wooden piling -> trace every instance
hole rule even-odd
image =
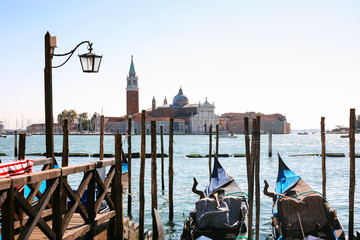
[[[160,130],[161,146],[161,178],[162,188],[162,192],[166,191],[165,190],[165,186],[164,173],[164,150],[163,133],[163,126],[160,126]]]
[[[325,117],[321,117],[321,135],[322,153],[322,194],[326,199],[326,153],[325,136]]]
[[[100,155],[99,159],[102,160],[104,159],[104,145],[103,147],[104,143],[104,115],[101,115],[100,128]]]
[[[255,163],[255,188],[256,208],[256,218],[255,239],[259,240],[259,236],[260,218],[260,116],[257,116],[256,121],[255,142],[255,159],[254,157]]]
[[[140,232],[139,236],[139,240],[143,240],[144,238],[144,218],[145,200],[144,189],[145,169],[146,149],[146,120],[146,114],[145,110],[142,110],[141,125],[141,161],[140,165],[139,194],[140,207],[139,212],[139,232]]]
[[[124,226],[123,219],[123,195],[122,172],[122,165],[123,161],[122,148],[122,138],[121,134],[115,134],[115,172],[114,179],[112,187],[112,194],[114,201],[116,214],[115,219],[116,217],[115,224],[115,239],[120,239],[120,240],[124,239],[123,230]]]
[[[132,185],[131,187],[132,181],[131,183],[132,171],[132,144],[131,140],[132,130],[132,117],[130,114],[128,117],[128,135],[127,139],[128,145],[128,193],[127,212],[128,216],[131,216],[132,208],[132,197],[131,193]]]
[[[209,128],[209,163],[208,161],[209,169],[209,179],[211,179],[211,172],[212,156],[212,123]]]
[[[170,120],[169,139],[169,170],[168,174],[169,180],[169,221],[173,221],[174,216],[173,207],[173,136],[174,120],[172,117]]]
[[[151,121],[151,187],[152,207],[152,220],[153,238],[151,239],[157,240],[158,238],[158,234],[156,220],[154,209],[157,209],[157,169],[156,150],[157,146],[156,141],[156,121]]]
[[[25,158],[25,148],[26,134],[24,133],[20,133],[19,136],[19,149],[18,160],[26,159]]]
[[[69,134],[68,119],[64,119],[63,128],[63,139],[62,158],[62,167],[66,167],[68,166],[69,158]],[[64,211],[66,210],[67,200],[67,195],[64,193],[65,194],[57,193],[61,195],[61,207],[63,208],[62,211]],[[64,176],[62,179],[63,182],[67,184],[67,176]]]
[[[355,186],[355,135],[355,121],[356,123],[355,109],[350,109],[350,125],[349,138],[350,144],[349,142],[350,169],[350,177],[349,198],[349,223],[348,238],[349,240],[353,240],[354,236],[354,208]]]
[[[248,202],[249,206],[248,219],[248,239],[250,240],[252,239],[253,213],[253,200],[254,182],[253,169],[254,169],[250,152],[250,143],[249,128],[249,124],[248,117],[244,118],[245,139],[246,162],[247,168],[248,191]]]
[[[269,130],[268,141],[268,156],[271,157],[272,157],[272,138],[273,130],[271,129]]]
[[[256,147],[255,143],[256,139],[255,135],[256,129],[256,119],[253,119],[252,129],[251,148],[251,152],[249,155],[247,152],[247,158],[249,158],[249,169],[248,184],[248,188],[249,202],[248,200],[249,206],[249,210],[248,219],[249,219],[248,223],[249,227],[248,234],[248,239],[251,240],[253,236],[252,234],[253,224],[254,201],[254,175],[255,165],[254,167],[255,159],[255,147]]]
[[[18,150],[17,143],[18,145],[17,140],[17,136],[18,134],[16,130],[14,132],[14,157],[17,157],[18,155]]]
[[[217,124],[216,127],[216,158],[218,158],[219,148],[219,124]]]

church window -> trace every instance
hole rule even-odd
[[[131,85],[131,80],[128,80],[128,85]]]
[[[136,80],[133,80],[133,85],[136,85]]]

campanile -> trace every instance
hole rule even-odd
[[[139,112],[139,101],[138,90],[139,92],[138,83],[138,78],[135,71],[133,60],[133,56],[131,56],[131,63],[128,77],[127,78],[127,85],[126,89],[127,97],[127,114],[128,116]]]

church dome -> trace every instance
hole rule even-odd
[[[173,104],[181,107],[187,104],[188,104],[188,99],[183,93],[181,88],[180,87],[179,92],[173,99]]]

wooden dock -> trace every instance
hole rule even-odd
[[[120,234],[125,239],[139,239],[139,225],[123,216],[122,200],[124,190],[115,179],[122,179],[126,186],[127,175],[115,170],[122,165],[120,161],[116,158],[54,169],[50,169],[53,158],[34,160],[34,166],[43,165],[42,171],[23,175],[0,179],[0,206],[2,211],[1,220],[1,236],[3,240],[24,239],[105,239],[120,239],[116,236]],[[83,173],[82,181],[74,191],[67,182],[68,175]],[[26,197],[15,188],[24,185],[30,188],[30,194]],[[104,167],[110,168],[105,179],[102,180],[97,170]],[[151,239],[153,234],[149,231],[145,231],[143,239]],[[42,181],[46,181],[46,187],[44,191],[39,191]],[[87,199],[85,204],[80,199],[86,195]]]

